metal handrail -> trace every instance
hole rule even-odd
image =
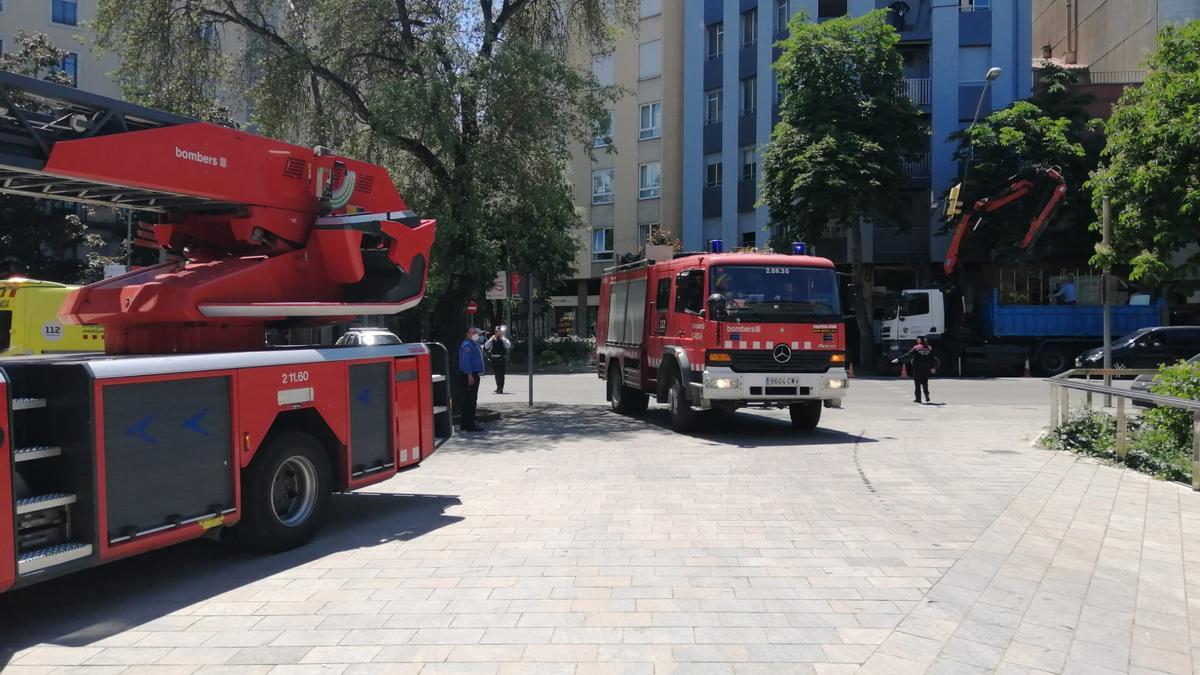
[[[1193,449],[1192,488],[1200,492],[1200,401],[1144,392],[1136,392],[1088,382],[1070,381],[1074,377],[1111,376],[1157,374],[1157,369],[1090,369],[1080,368],[1067,371],[1043,380],[1051,386],[1051,427],[1058,427],[1067,421],[1070,411],[1069,389],[1087,393],[1085,407],[1091,409],[1093,394],[1101,394],[1107,397],[1117,397],[1115,452],[1118,459],[1124,462],[1128,447],[1128,420],[1125,409],[1125,399],[1150,402],[1156,405],[1191,411],[1192,415],[1192,441]]]

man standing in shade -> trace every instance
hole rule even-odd
[[[511,347],[511,343],[507,336],[507,327],[503,325],[497,327],[494,333],[483,346],[489,353],[496,384],[495,394],[503,394],[506,372],[506,366],[507,356]]]
[[[459,410],[461,418],[460,428],[464,431],[474,432],[484,430],[476,423],[476,408],[481,375],[484,369],[484,362],[483,351],[479,343],[480,329],[472,326],[467,329],[466,336],[460,347],[458,358],[458,367],[462,377],[462,403]]]

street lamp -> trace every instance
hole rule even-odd
[[[974,149],[971,133],[978,120],[980,114],[983,101],[990,83],[1000,77],[1002,73],[1001,68],[993,66],[989,68],[985,76],[985,80],[972,121],[966,132],[966,139],[969,146],[970,152],[969,156],[963,170],[963,176],[960,185],[965,189],[970,166],[974,159],[973,155]]]

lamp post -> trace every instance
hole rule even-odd
[[[992,66],[986,73],[984,85],[981,91],[973,117],[972,121],[966,132],[966,139],[970,150],[970,154],[963,170],[962,187],[966,188],[966,181],[973,158],[974,147],[971,132],[977,123],[981,110],[983,101],[991,82],[997,79],[1002,73],[1001,68]]]

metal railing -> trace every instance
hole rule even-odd
[[[931,78],[904,78],[905,95],[916,105],[927,105],[931,104],[932,92]]]
[[[902,161],[903,173],[910,178],[928,178],[931,174],[931,167],[930,156],[927,152]]]
[[[1191,411],[1192,417],[1192,488],[1200,492],[1200,401],[1160,395],[1147,392],[1138,392],[1092,383],[1092,377],[1100,377],[1107,381],[1114,377],[1126,377],[1159,373],[1154,369],[1089,369],[1079,368],[1066,371],[1045,380],[1050,386],[1051,428],[1058,428],[1070,418],[1070,394],[1071,390],[1085,392],[1085,409],[1093,408],[1093,395],[1100,394],[1107,398],[1116,397],[1116,431],[1114,449],[1117,459],[1124,463],[1128,449],[1128,416],[1126,410],[1126,400],[1152,403],[1156,405]],[[1072,380],[1084,376],[1085,381]]]
[[[1089,71],[1088,78],[1092,84],[1139,84],[1145,81],[1147,71],[1141,70],[1129,70],[1125,71]]]

